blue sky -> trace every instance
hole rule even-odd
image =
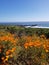
[[[5,22],[5,21],[9,22],[13,22],[16,21],[14,22],[19,21],[49,21],[49,0],[0,0],[0,22]]]

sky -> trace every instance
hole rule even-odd
[[[20,22],[25,21],[23,22],[28,21],[49,21],[49,0],[0,0],[0,22]]]

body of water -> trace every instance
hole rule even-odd
[[[37,27],[41,28],[39,27],[44,28],[46,28],[44,27],[49,28],[49,22],[0,22],[0,25],[23,25],[35,27],[37,28]],[[32,25],[36,25],[37,26],[32,26]]]

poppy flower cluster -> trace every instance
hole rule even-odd
[[[35,46],[34,47],[41,47],[42,46],[45,49],[46,52],[49,52],[49,39],[46,39],[46,37],[44,35],[41,35],[40,37],[36,37],[36,38],[33,37],[31,38],[32,39],[31,41],[27,39],[29,42],[25,42],[24,46],[26,48]],[[33,39],[32,39],[33,38]]]

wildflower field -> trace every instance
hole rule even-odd
[[[0,28],[0,65],[49,65],[49,29],[40,29],[30,28],[26,28],[18,26],[5,26],[1,25]]]

